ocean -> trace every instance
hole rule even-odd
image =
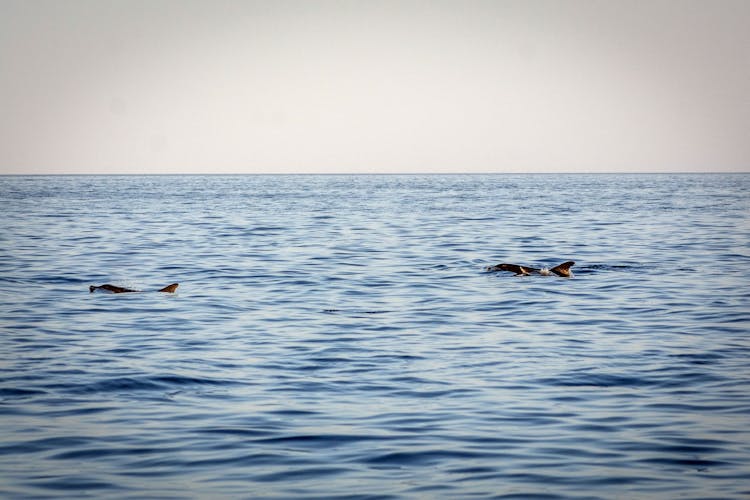
[[[0,189],[0,498],[486,499],[741,499],[750,494],[750,174],[512,175],[2,176]],[[487,272],[484,268],[503,262],[549,268],[567,260],[575,261],[572,278]],[[145,291],[125,294],[89,293],[89,286],[109,283]],[[180,283],[175,294],[155,292],[170,283]]]

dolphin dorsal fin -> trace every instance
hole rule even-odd
[[[157,291],[159,292],[174,293],[177,288],[180,285],[177,283],[173,283]]]
[[[567,261],[551,269],[550,268],[550,272],[563,277],[570,277],[571,275],[570,268],[576,263],[573,261]]]

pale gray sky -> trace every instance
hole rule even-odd
[[[742,0],[601,0],[455,0],[228,1],[219,0],[0,0],[0,173],[485,172],[592,171],[750,171],[750,1]]]

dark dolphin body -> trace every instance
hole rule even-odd
[[[92,285],[89,287],[92,294],[96,289],[112,293],[122,293],[139,292],[139,290],[130,289],[109,284],[103,284],[105,285],[97,286]],[[159,292],[174,293],[179,285],[178,283],[173,283],[157,291]]]
[[[521,276],[533,274],[540,274],[545,275],[554,274],[563,277],[571,277],[570,267],[571,267],[576,263],[573,261],[568,261],[553,268],[546,270],[511,264],[504,263],[493,266],[487,267],[486,270],[491,272],[504,271],[514,272],[516,276]]]

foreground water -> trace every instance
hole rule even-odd
[[[502,175],[494,176],[0,177],[0,496],[11,498],[532,498],[542,499],[643,498],[748,498],[750,484],[750,175]],[[485,266],[503,262],[548,266],[575,259],[573,279],[483,272]],[[88,285],[109,283],[153,290],[179,281],[178,293],[89,294]]]

